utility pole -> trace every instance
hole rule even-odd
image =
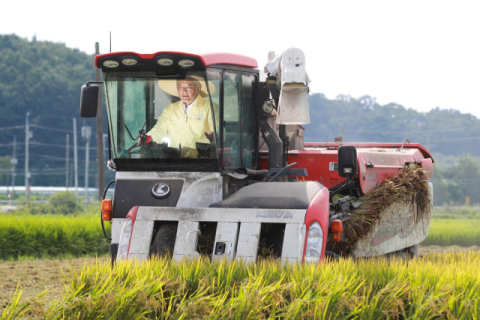
[[[97,106],[97,113],[96,122],[97,126],[96,130],[97,146],[97,153],[98,183],[98,199],[102,201],[103,191],[105,184],[105,164],[104,155],[103,132],[103,105],[102,90],[99,90],[98,101]],[[96,67],[95,72],[95,81],[101,81],[100,69]],[[99,44],[97,41],[95,44],[96,51],[96,55],[100,55],[99,48]]]
[[[69,134],[67,134],[66,137],[66,191],[68,191],[69,187]]]
[[[75,193],[76,199],[78,196],[78,162],[77,143],[76,119],[74,117],[73,119],[73,130],[74,150],[74,179],[75,189]]]
[[[340,125],[340,130],[339,135],[334,138],[334,142],[341,142],[339,143],[343,142],[344,126],[342,125]]]
[[[29,118],[30,112],[27,112],[26,117],[26,121],[25,142],[25,193],[26,199],[28,199],[29,193],[29,175],[30,177],[29,168],[29,138],[31,137],[31,133],[29,130]]]
[[[105,147],[108,143],[108,134],[103,134],[103,140],[104,150],[102,150],[102,154],[105,154]],[[108,151],[107,153],[107,157],[109,157]],[[103,194],[102,195],[103,197]]]
[[[91,132],[91,127],[87,126],[83,126],[81,131],[82,135],[82,137],[86,142],[86,151],[85,172],[85,208],[87,208],[88,202],[88,191],[89,161],[89,143]]]
[[[16,135],[14,135],[13,146],[13,155],[11,159],[12,171],[12,198],[15,194],[15,181],[16,175],[15,168],[16,164],[17,166],[18,160],[16,157]]]

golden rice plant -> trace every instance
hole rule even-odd
[[[82,270],[71,269],[66,274],[66,285],[61,299],[51,303],[44,313],[47,319],[282,319],[478,319],[480,315],[480,252],[464,252],[460,253],[437,254],[408,261],[397,259],[341,260],[325,262],[319,265],[289,265],[273,260],[263,260],[256,264],[247,264],[237,261],[229,263],[222,261],[212,263],[206,259],[176,263],[166,259],[154,259],[143,262],[135,261],[125,261],[117,264],[112,268],[109,263],[84,266]]]

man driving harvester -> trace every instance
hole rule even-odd
[[[210,106],[210,101],[204,98],[208,94],[204,80],[197,76],[188,76],[184,79],[175,81],[171,80],[159,80],[158,84],[161,89],[169,94],[180,98],[180,100],[170,104],[165,107],[157,121],[156,125],[147,133],[146,143],[153,141],[159,144],[165,143],[169,146],[175,148],[179,146],[182,148],[182,157],[197,157],[196,144],[197,142],[210,144],[213,140],[214,134],[214,128],[212,114]],[[215,89],[213,85],[209,84],[210,95]]]

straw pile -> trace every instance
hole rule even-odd
[[[400,201],[409,202],[417,206],[418,219],[422,219],[423,216],[430,213],[432,205],[429,195],[428,180],[422,168],[417,165],[411,165],[401,170],[394,176],[387,179],[377,188],[362,197],[357,201],[362,203],[361,208],[351,210],[351,220],[344,222],[344,241],[340,242],[327,241],[327,250],[342,255],[348,254],[355,244],[357,242],[368,234],[380,219],[383,211],[393,204]]]

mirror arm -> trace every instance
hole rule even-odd
[[[87,88],[90,84],[102,84],[105,82],[101,81],[88,81],[86,84]]]

